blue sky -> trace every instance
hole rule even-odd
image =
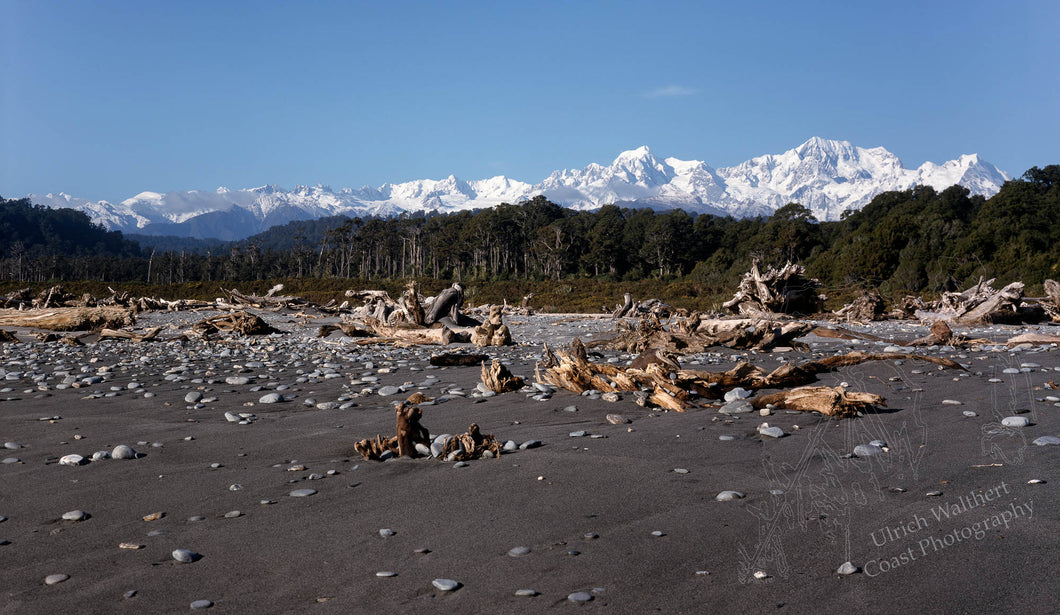
[[[63,191],[82,198],[119,201],[141,192],[325,183],[336,189],[450,175],[475,180],[500,175],[537,183],[553,170],[610,162],[622,151],[648,144],[656,154],[728,166],[759,154],[783,152],[814,136],[845,140],[864,147],[885,146],[910,167],[976,152],[1015,176],[1034,165],[1060,164],[1060,3],[1050,0],[904,2],[296,2],[72,2],[0,0],[0,196]]]

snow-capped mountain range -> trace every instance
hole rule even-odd
[[[542,194],[557,204],[576,209],[594,209],[606,204],[661,209],[681,208],[691,213],[708,213],[740,217],[769,214],[791,201],[807,206],[818,220],[837,220],[845,210],[859,209],[881,192],[908,189],[916,185],[928,185],[940,190],[959,183],[974,194],[993,195],[1010,176],[973,153],[938,165],[928,162],[915,169],[906,169],[896,155],[881,147],[861,148],[848,142],[813,138],[782,154],[758,156],[736,166],[714,169],[704,162],[657,158],[647,146],[623,152],[608,167],[593,163],[580,170],[556,171],[539,183],[531,184],[499,176],[479,181],[465,181],[452,176],[442,180],[422,180],[335,191],[325,186],[299,186],[289,191],[273,185],[250,189],[159,193],[146,191],[116,204],[107,201],[91,202],[65,194],[29,195],[32,202],[51,207],[67,207],[84,211],[95,221],[111,229],[143,234],[242,239],[281,223],[336,215],[363,216],[389,216],[407,212],[444,212],[491,207],[503,202],[518,203]]]

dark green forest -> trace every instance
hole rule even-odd
[[[0,200],[0,276],[4,281],[36,283],[81,280],[162,284],[275,279],[354,279],[369,283],[417,277],[469,282],[606,280],[616,282],[653,279],[694,284],[702,294],[725,295],[755,258],[767,263],[800,262],[834,294],[852,293],[859,289],[878,289],[885,294],[934,293],[966,287],[983,275],[1004,282],[1020,280],[1032,287],[1060,274],[1060,164],[1031,169],[988,200],[957,186],[939,192],[924,186],[879,195],[860,211],[849,212],[838,222],[817,222],[806,207],[792,202],[768,217],[748,219],[605,206],[592,212],[568,210],[540,197],[518,205],[505,204],[474,212],[383,219],[335,218],[289,223],[243,241],[231,243],[139,237],[146,247],[92,223],[84,213],[31,205],[27,200]]]

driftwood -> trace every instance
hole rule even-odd
[[[444,318],[448,318],[452,326],[460,326],[461,320],[460,310],[464,299],[464,287],[459,283],[454,283],[452,287],[444,290],[436,296],[425,316],[424,324],[430,325],[440,321]]]
[[[132,311],[124,308],[108,307],[97,307],[93,308],[60,308],[25,310],[0,309],[0,325],[32,328],[56,331],[68,331],[91,330],[106,328],[120,328],[133,325],[135,320]]]
[[[642,318],[635,323],[623,322],[616,323],[616,334],[609,339],[592,341],[588,346],[592,348],[601,347],[633,353],[640,353],[652,348],[668,352],[692,354],[702,352],[711,347],[722,346],[737,349],[749,349],[768,350],[779,346],[802,347],[795,339],[811,331],[814,326],[807,323],[749,319],[720,319],[702,320],[699,314],[694,313],[686,318],[674,320],[668,325],[662,324],[657,318],[651,317]]]
[[[1011,338],[1005,343],[1010,347],[1022,344],[1033,344],[1037,345],[1052,344],[1060,344],[1060,335],[1052,335],[1033,333],[1026,333]]]
[[[493,359],[488,368],[484,360],[481,365],[481,379],[484,385],[490,390],[496,393],[502,393],[514,391],[520,389],[524,386],[524,382],[522,378],[513,375],[503,363],[497,359]]]
[[[947,345],[964,348],[969,346],[995,343],[990,340],[982,338],[972,339],[962,335],[954,334],[945,321],[938,320],[932,323],[929,334],[913,340],[893,340],[866,333],[861,333],[841,328],[817,327],[813,328],[810,332],[820,337],[850,340],[859,340],[881,342],[903,347],[920,347],[940,345]]]
[[[473,329],[470,339],[472,343],[479,347],[512,345],[512,338],[509,328],[503,323],[502,316],[502,306],[498,305],[494,305],[490,307],[488,320],[482,324]]]
[[[845,418],[852,417],[872,406],[885,406],[885,400],[881,396],[865,392],[848,392],[842,387],[800,387],[791,390],[774,393],[749,400],[755,408],[764,408],[769,405],[790,410],[805,411],[815,411],[830,417]]]
[[[0,329],[0,343],[19,343],[19,341],[15,335],[11,332],[4,330]]]
[[[283,332],[270,325],[260,317],[249,312],[242,311],[229,314],[217,315],[200,321],[192,326],[191,333],[205,337],[221,332],[234,333],[240,335],[264,335]]]
[[[866,291],[847,305],[835,312],[836,315],[848,322],[868,322],[882,320],[885,310],[885,304],[881,295],[874,291]]]
[[[419,297],[418,290],[418,285],[414,280],[407,283],[406,291],[402,294],[402,305],[410,322],[418,326],[426,326],[426,316]]]
[[[373,317],[368,317],[364,319],[366,326],[386,341],[419,345],[446,345],[460,338],[452,330],[445,326],[428,328],[420,327],[411,327],[391,326]]]
[[[774,319],[780,314],[811,314],[819,312],[823,304],[823,299],[817,292],[820,286],[818,280],[804,277],[804,267],[789,262],[779,269],[771,267],[762,273],[755,259],[750,271],[743,276],[736,293],[732,299],[724,303],[723,307],[731,312],[762,319]]]
[[[722,399],[726,392],[738,387],[753,391],[768,388],[783,388],[808,385],[816,380],[818,374],[870,361],[903,359],[908,360],[922,360],[953,369],[964,370],[960,364],[948,359],[903,353],[872,354],[857,352],[797,364],[785,363],[769,373],[745,361],[725,372],[681,370],[672,373],[668,366],[650,362],[644,369],[622,368],[609,364],[595,364],[588,362],[584,346],[575,338],[567,352],[553,352],[545,345],[543,360],[537,364],[536,375],[538,381],[577,393],[593,389],[603,392],[639,390],[646,387],[653,391],[648,401],[665,408],[681,411],[693,405],[693,395],[708,399]],[[853,404],[858,398],[850,397]]]
[[[420,457],[416,445],[430,446],[431,440],[429,432],[420,422],[422,411],[416,406],[402,402],[395,407],[397,436],[387,437],[377,434],[374,438],[361,440],[354,445],[354,449],[367,460],[380,460],[388,452],[398,457]],[[471,423],[467,432],[448,438],[438,459],[461,461],[480,458],[487,452],[498,459],[502,450],[500,444],[492,434],[483,435],[476,423]]]
[[[1060,284],[1051,279],[1047,279],[1043,284],[1047,297],[1039,301],[1040,305],[1053,322],[1060,322]]]
[[[373,335],[371,332],[364,329],[353,323],[345,322],[335,324],[325,324],[320,326],[316,335],[317,338],[321,338],[326,337],[335,331],[342,331],[345,336],[350,337],[367,337]]]
[[[142,333],[136,333],[125,330],[117,330],[105,328],[99,334],[100,339],[110,338],[121,339],[128,339],[138,343],[141,342],[155,340],[164,327],[154,327]]]
[[[449,367],[460,366],[465,367],[478,365],[484,362],[489,356],[482,354],[452,353],[445,353],[440,355],[432,355],[429,360],[430,365],[440,367]]]
[[[25,288],[14,292],[14,293],[6,297],[0,297],[0,308],[13,308],[17,309],[25,306],[31,303],[32,299],[30,288]]]
[[[634,301],[630,293],[624,293],[623,303],[618,305],[612,313],[612,317],[619,318],[649,315],[664,318],[669,316],[676,311],[686,313],[682,310],[675,310],[672,306],[654,298],[639,302]]]
[[[916,311],[916,317],[926,321],[945,320],[958,325],[991,324],[1012,324],[1040,322],[1044,316],[1043,307],[1024,304],[1022,300],[1024,287],[1023,282],[1014,282],[1000,289],[992,288],[993,279],[985,280],[981,277],[976,285],[960,293],[944,293],[939,300],[931,305],[929,310]]]
[[[489,451],[493,457],[499,459],[501,450],[500,444],[492,434],[483,435],[477,423],[471,423],[467,432],[453,437],[447,441],[439,458],[449,460],[464,461],[483,457]]]

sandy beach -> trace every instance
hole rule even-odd
[[[833,419],[805,412],[722,414],[715,405],[678,413],[638,406],[627,393],[617,402],[565,392],[522,391],[486,397],[477,391],[479,367],[431,368],[427,360],[439,347],[358,346],[340,334],[314,339],[317,323],[264,313],[285,334],[228,340],[142,343],[110,339],[80,347],[38,342],[19,330],[20,344],[4,344],[0,388],[0,613],[174,613],[202,609],[220,613],[526,612],[587,610],[617,613],[905,613],[1055,613],[1059,446],[1038,443],[1060,435],[1060,392],[1049,388],[1060,376],[1060,354],[1055,346],[930,347],[917,352],[961,362],[965,372],[912,360],[870,362],[820,376],[820,383],[883,395],[888,405],[856,419]],[[366,461],[352,450],[356,440],[394,432],[393,403],[417,391],[436,400],[423,406],[423,424],[433,435],[462,433],[473,422],[502,442],[541,444],[460,465],[432,458]],[[612,319],[547,316],[509,317],[516,346],[486,350],[531,382],[542,345],[597,339],[613,327]],[[743,359],[764,367],[857,349],[884,352],[887,344],[808,337],[809,351],[759,353],[721,349],[680,359],[687,368],[722,371]],[[914,323],[882,323],[864,329],[885,337],[913,339],[927,330]],[[996,340],[1050,327],[993,327],[960,332]],[[201,314],[143,314],[136,327],[191,322]],[[121,444],[137,451],[135,459],[91,458]],[[605,350],[597,360],[625,364],[632,356]],[[763,421],[784,431],[779,439],[758,433]],[[71,453],[86,458],[82,466],[59,463]],[[609,424],[607,414],[620,414],[629,423]],[[717,500],[723,491],[739,492],[729,501]],[[262,403],[273,392],[283,401]]]

